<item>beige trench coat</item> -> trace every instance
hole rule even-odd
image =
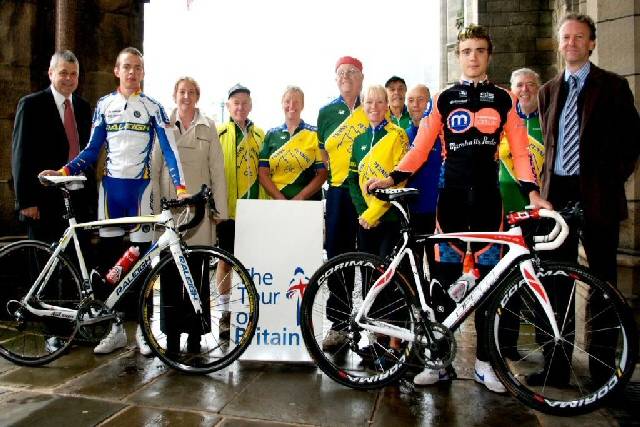
[[[214,219],[228,219],[227,194],[227,188],[224,170],[224,161],[221,147],[214,122],[206,117],[197,110],[194,122],[182,135],[177,127],[173,129],[188,192],[192,194],[198,192],[203,183],[210,187],[218,214],[214,217],[211,213],[196,227],[188,231],[185,237],[188,245],[214,245],[216,240],[216,235]],[[160,213],[160,200],[163,196],[168,199],[176,198],[176,190],[171,179],[159,145],[156,140],[153,151],[152,158],[151,176],[153,195],[153,205],[154,213]],[[175,126],[177,112],[175,109],[171,115],[171,125]]]

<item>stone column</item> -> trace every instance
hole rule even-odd
[[[57,51],[64,50],[75,50],[76,19],[76,14],[77,0],[56,0],[55,27],[55,46]]]

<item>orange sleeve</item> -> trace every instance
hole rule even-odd
[[[516,177],[520,181],[530,182],[535,184],[537,181],[534,174],[530,158],[528,135],[526,125],[523,119],[517,114],[516,107],[517,100],[513,94],[509,93],[512,102],[512,106],[507,115],[507,119],[504,128],[508,141],[513,161],[513,165]]]
[[[430,114],[421,120],[417,134],[412,147],[409,151],[401,160],[396,168],[396,170],[413,174],[427,161],[428,156],[431,151],[438,136],[442,131],[443,127],[442,118],[437,106],[438,102],[439,94],[431,100],[432,104],[432,110]]]

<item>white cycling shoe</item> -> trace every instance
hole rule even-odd
[[[481,361],[476,359],[474,373],[474,377],[475,381],[479,383],[484,385],[488,389],[496,393],[505,393],[506,389],[496,376],[494,371],[489,362]]]
[[[125,347],[127,343],[127,336],[125,331],[123,325],[114,323],[109,333],[94,349],[94,354],[106,354],[110,353],[119,348]]]
[[[140,354],[146,357],[150,357],[153,353],[150,347],[147,343],[145,339],[140,326],[138,324],[136,331],[136,336],[135,334],[136,341]]]
[[[424,370],[416,375],[413,380],[414,384],[423,386],[437,384],[435,383],[449,381],[455,378],[455,374],[451,373],[446,369],[435,370],[433,369],[425,368]]]

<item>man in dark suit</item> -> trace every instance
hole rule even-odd
[[[18,103],[14,125],[12,155],[12,169],[16,199],[16,207],[22,220],[26,221],[29,238],[50,242],[57,241],[68,224],[63,217],[64,211],[63,199],[59,191],[53,188],[45,188],[38,182],[38,172],[47,169],[59,169],[78,154],[88,141],[91,125],[91,109],[89,103],[73,93],[78,85],[79,62],[71,51],[57,52],[52,56],[48,73],[51,83],[49,88],[23,97]],[[73,191],[74,208],[79,220],[88,220],[95,217],[95,207],[97,199],[95,181],[92,174],[87,174],[89,180],[82,191]]]
[[[617,278],[617,249],[619,241],[619,222],[627,217],[627,206],[624,184],[634,170],[640,149],[640,120],[627,79],[596,66],[588,60],[596,42],[596,29],[593,20],[588,15],[570,14],[562,19],[559,26],[559,50],[566,63],[566,69],[543,86],[539,93],[539,108],[546,154],[542,174],[542,195],[558,210],[573,202],[579,201],[584,208],[583,243],[590,269],[598,277],[615,285]],[[592,334],[592,349],[597,340],[610,350],[599,353],[600,360],[596,363],[591,359],[591,373],[595,377],[614,356],[615,338],[599,336]],[[553,258],[575,262],[578,254],[578,235],[576,227],[571,227],[571,233],[564,245],[552,254]],[[568,381],[570,357],[550,362],[551,349],[545,349],[546,368],[561,383]],[[533,386],[544,378],[547,371],[529,376],[528,380]],[[590,311],[597,312],[597,302],[590,298]],[[571,295],[567,292],[564,308]],[[606,322],[605,316],[600,316],[599,321]],[[594,319],[592,329],[597,330]],[[560,293],[560,288],[551,292]]]

